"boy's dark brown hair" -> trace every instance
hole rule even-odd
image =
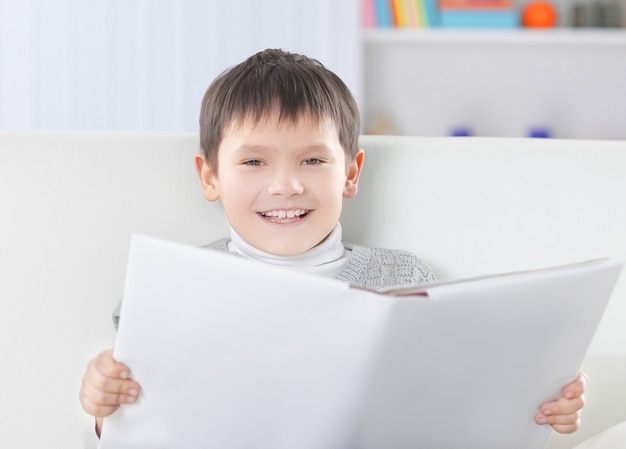
[[[339,141],[345,152],[347,165],[351,162],[358,152],[358,136],[360,129],[360,120],[358,108],[352,94],[342,80],[316,60],[305,56],[276,49],[267,49],[252,56],[243,62],[225,71],[210,85],[203,98],[200,116],[200,146],[210,167],[217,173],[217,152],[225,131],[230,125],[252,119],[256,124],[278,112],[280,121],[289,120],[295,121],[304,115],[315,119],[329,118],[337,128]]]

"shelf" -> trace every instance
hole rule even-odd
[[[365,97],[362,116],[366,127],[377,127],[384,122],[389,123],[394,133],[410,135],[448,135],[453,126],[468,126],[479,136],[524,136],[530,127],[548,127],[554,137],[582,139],[626,139],[623,119],[626,115],[626,91],[623,87],[626,73],[626,29],[587,29],[558,28],[546,30],[524,29],[432,29],[370,29],[363,32],[363,82]]]
[[[372,28],[364,30],[363,35],[365,44],[372,43],[447,43],[459,44],[470,43],[493,44],[552,44],[575,45],[585,44],[594,45],[626,45],[626,28],[614,28],[610,29],[588,28],[522,29],[450,29],[437,28],[423,29],[376,29]]]

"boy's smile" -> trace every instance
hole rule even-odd
[[[259,212],[260,215],[269,221],[274,222],[286,222],[295,221],[300,219],[306,216],[309,212],[309,210],[299,209],[291,210],[276,210],[261,212]]]
[[[206,199],[210,201],[221,199],[230,225],[246,242],[263,251],[280,256],[293,256],[304,252],[322,242],[337,224],[342,208],[342,199],[355,196],[363,157],[362,151],[350,164],[346,164],[344,149],[339,142],[337,130],[332,122],[323,118],[318,120],[306,116],[294,121],[281,121],[275,116],[256,122],[248,120],[228,128],[219,146],[217,173],[209,167],[201,155],[197,156],[196,163]]]

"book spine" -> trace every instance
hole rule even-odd
[[[417,16],[418,27],[425,27],[429,26],[426,9],[425,0],[414,0],[415,7]]]
[[[431,27],[436,27],[440,25],[439,14],[437,4],[437,0],[418,0],[423,4],[423,8],[425,13],[425,22],[426,26]]]
[[[392,22],[389,0],[375,0],[375,9],[379,27],[390,27],[393,25]]]
[[[414,28],[420,26],[420,22],[418,10],[416,0],[404,0],[404,7],[406,15],[407,26]]]
[[[406,20],[403,3],[403,0],[391,0],[391,6],[393,21],[393,26],[401,28],[406,27]]]
[[[375,27],[377,24],[377,20],[374,2],[376,0],[361,0],[361,5],[362,23],[363,27],[368,28]]]

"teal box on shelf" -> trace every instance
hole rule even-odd
[[[438,0],[439,18],[441,27],[456,28],[509,28],[518,27],[520,22],[520,17],[516,3],[512,0]]]
[[[466,11],[454,10],[446,11],[444,10],[439,12],[440,27],[455,28],[513,28],[519,26],[519,15],[517,11]]]

